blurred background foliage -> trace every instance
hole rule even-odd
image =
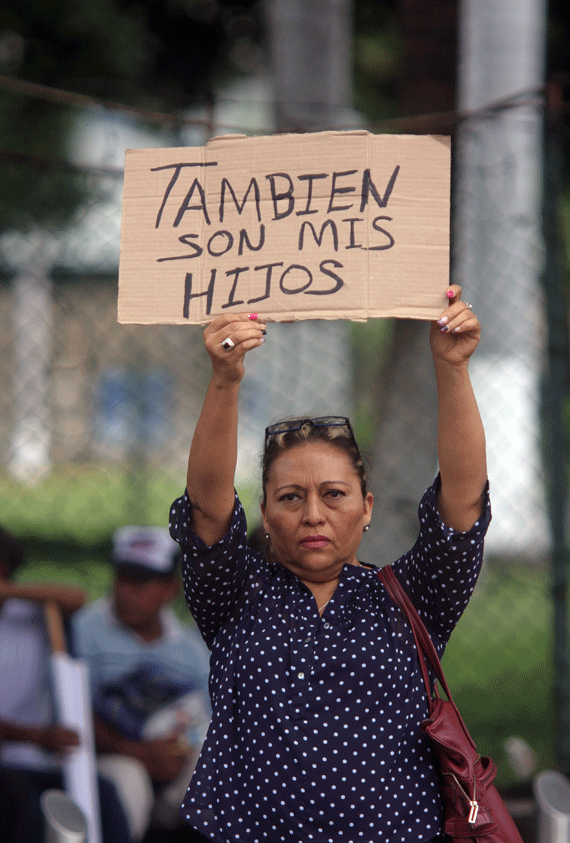
[[[92,0],[88,3],[30,0],[24,5],[13,0],[6,0],[0,9],[0,74],[106,101],[174,114],[198,102],[211,101],[215,84],[221,79],[250,74],[262,65],[266,35],[266,17],[263,0]],[[372,123],[400,115],[427,112],[439,108],[436,95],[422,105],[414,100],[414,88],[422,92],[422,75],[429,78],[435,56],[445,57],[447,70],[438,69],[439,85],[454,86],[456,49],[449,40],[441,44],[442,28],[423,33],[424,67],[414,54],[417,33],[402,26],[406,19],[422,13],[422,4],[401,0],[354,0],[352,28],[353,106]],[[0,148],[17,160],[12,166],[6,153],[0,185],[1,225],[26,226],[26,214],[15,210],[11,218],[9,196],[17,196],[54,225],[64,224],[85,197],[80,179],[53,167],[49,178],[37,183],[32,170],[17,167],[18,156],[29,152],[49,168],[49,158],[66,158],[69,151],[69,138],[76,110],[66,106],[64,96],[55,110],[52,103],[12,93],[8,87],[0,91]],[[559,79],[565,90],[569,90],[570,6],[563,0],[550,0],[548,7],[547,76]],[[457,2],[438,5],[449,8],[446,35],[450,33],[457,16]],[[432,38],[434,43],[426,49],[426,39]]]

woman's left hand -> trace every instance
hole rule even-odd
[[[430,338],[433,357],[435,362],[441,361],[454,365],[459,365],[467,362],[475,350],[480,340],[481,328],[479,321],[468,303],[461,300],[461,286],[451,284],[447,291],[447,295],[450,303],[437,322],[432,323]]]

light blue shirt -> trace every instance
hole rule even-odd
[[[52,723],[54,714],[52,702],[49,649],[42,610],[37,604],[19,599],[9,599],[0,605],[0,719],[23,726],[43,727]],[[19,742],[5,741],[0,747],[0,763],[46,769],[56,766],[54,757],[38,745]]]
[[[91,690],[95,711],[114,726],[130,737],[123,697],[130,695],[148,717],[157,714],[174,695],[180,697],[190,692],[199,693],[203,700],[203,709],[209,717],[208,689],[209,653],[199,634],[181,623],[170,608],[163,608],[160,617],[163,633],[161,637],[150,642],[145,641],[135,632],[121,623],[114,613],[112,599],[104,598],[80,610],[73,618],[73,639],[75,652],[88,662]],[[112,716],[113,699],[117,700],[117,721],[102,713],[103,709]],[[192,742],[196,741],[195,729],[191,729],[187,736]]]

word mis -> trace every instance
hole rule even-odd
[[[380,189],[369,169],[354,169],[328,173],[304,173],[294,176],[282,171],[250,178],[245,190],[239,195],[229,178],[212,179],[211,170],[206,179],[200,168],[217,168],[217,162],[195,163],[179,163],[153,168],[152,172],[170,171],[170,178],[165,188],[156,215],[155,228],[170,228],[185,249],[179,253],[157,258],[157,262],[198,260],[200,272],[185,272],[183,316],[189,318],[191,300],[204,297],[206,315],[211,314],[215,301],[222,301],[220,309],[256,304],[271,298],[276,291],[284,295],[334,295],[344,286],[343,270],[353,250],[382,251],[392,249],[396,241],[388,229],[393,217],[383,213],[374,215],[374,208],[386,210],[401,168],[396,165]],[[249,291],[249,299],[242,298],[239,291],[244,288]],[[339,261],[339,253],[349,253]],[[286,261],[279,252],[287,254]]]

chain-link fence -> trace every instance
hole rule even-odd
[[[158,137],[112,113],[82,114],[76,148],[86,149],[85,132],[97,148],[98,165],[86,168],[33,158],[3,159],[34,191],[13,195],[0,245],[3,273],[0,289],[0,498],[3,524],[26,542],[30,561],[22,576],[81,582],[93,597],[108,585],[104,559],[114,529],[125,524],[166,524],[169,504],[183,489],[187,452],[210,371],[199,326],[120,326],[116,320],[121,182],[119,147],[203,142],[218,130],[212,119],[188,121],[186,134],[163,129]],[[505,781],[524,774],[525,759],[546,765],[554,756],[552,600],[550,558],[552,540],[542,455],[541,387],[547,358],[547,292],[541,282],[545,258],[536,183],[534,213],[527,197],[509,195],[510,186],[520,183],[524,155],[534,154],[535,175],[540,173],[542,100],[535,97],[524,118],[538,133],[522,153],[507,130],[495,136],[491,155],[482,125],[494,118],[486,112],[465,123],[463,172],[455,171],[457,201],[471,193],[455,216],[476,239],[468,244],[455,232],[455,271],[463,261],[460,280],[484,323],[485,338],[472,371],[487,430],[495,516],[482,580],[446,654],[450,683],[482,750],[496,758]],[[371,323],[315,322],[270,326],[265,346],[251,354],[242,394],[238,482],[253,528],[258,521],[259,457],[264,426],[276,418],[300,411],[351,414],[370,458],[372,486],[376,496],[373,529],[362,545],[362,558],[378,563],[390,562],[414,540],[418,499],[437,471],[435,399],[426,324],[418,322]],[[49,195],[54,170],[72,179],[81,200],[65,224],[56,225],[37,203]],[[568,457],[563,437],[548,460],[566,468]],[[494,208],[495,216],[478,218],[477,207]],[[523,738],[524,744],[503,744],[512,736]],[[559,208],[560,194],[549,198]]]

